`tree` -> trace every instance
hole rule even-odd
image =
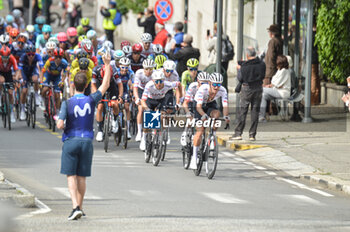
[[[128,10],[132,10],[132,12],[137,14],[138,13],[143,12],[144,10],[148,5],[148,0],[117,0],[117,6],[118,10],[123,14],[121,15],[125,15],[130,11]]]

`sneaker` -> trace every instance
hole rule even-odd
[[[242,136],[240,135],[234,135],[229,138],[231,140],[242,140]]]
[[[250,136],[249,139],[251,141],[256,141],[255,137],[254,136]]]
[[[167,143],[169,146],[170,142],[171,144],[170,133],[168,133]]]
[[[141,140],[140,146],[139,147],[141,151],[144,151],[146,146],[146,139],[144,136]]]
[[[187,144],[187,143],[186,139],[187,135],[186,131],[184,131],[181,136],[180,142],[182,146],[186,146]]]
[[[142,135],[141,131],[140,133],[139,131],[136,136],[135,141],[141,141]]]
[[[69,215],[68,220],[75,220],[79,219],[82,215],[83,214],[78,205],[76,208],[72,210],[71,214]]]
[[[266,123],[267,122],[266,118],[259,118],[259,122],[262,123]]]
[[[112,133],[117,133],[118,131],[118,124],[117,120],[112,120]]]
[[[190,164],[189,169],[196,170],[197,168],[197,162],[194,158],[193,156],[191,159],[191,160]]]
[[[10,115],[11,121],[11,123],[15,123],[16,121],[16,119],[13,111],[12,110]]]
[[[26,120],[26,115],[24,110],[23,108],[20,112],[20,119],[21,121]]]
[[[97,135],[96,136],[96,141],[101,142],[103,141],[103,132],[102,131],[98,131]]]

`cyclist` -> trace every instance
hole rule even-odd
[[[57,48],[54,51],[54,57],[50,57],[46,62],[42,70],[42,72],[40,78],[43,82],[43,88],[41,93],[42,95],[43,102],[45,102],[46,94],[49,89],[50,83],[51,82],[53,82],[53,88],[55,98],[56,108],[56,109],[60,109],[60,90],[61,92],[59,85],[62,85],[61,78],[62,74],[64,79],[67,71],[68,63],[63,57],[64,53],[63,49]],[[43,76],[46,78],[43,80]],[[57,116],[56,114],[55,117]]]
[[[105,43],[104,41],[100,48],[97,49],[100,49],[106,47],[108,47],[110,51],[110,54],[113,60],[113,55],[114,51],[113,48],[113,43],[110,41],[106,40]],[[98,52],[96,58],[97,56],[98,64],[101,65],[103,64],[103,62],[102,58],[101,53]]]
[[[28,34],[28,43],[33,44],[35,47],[36,40],[36,36],[37,38],[35,31],[35,29],[33,25],[27,25],[26,27],[26,31]]]
[[[3,34],[1,35],[0,36],[0,45],[1,43],[0,49],[2,46],[6,46],[10,48],[11,51],[12,47],[12,44],[9,43],[10,39],[9,35],[7,34]]]
[[[195,81],[196,81],[196,79],[198,72],[199,61],[195,58],[190,58],[187,62],[187,70],[182,73],[181,79],[181,83],[183,87],[183,96],[184,96],[186,91],[191,83]]]
[[[220,117],[220,112],[217,105],[216,100],[221,97],[222,99],[223,113],[226,123],[229,123],[230,119],[228,115],[228,108],[227,91],[222,85],[223,80],[223,76],[219,73],[212,73],[209,78],[209,85],[201,85],[196,94],[194,98],[195,115],[195,119],[204,121],[210,118],[216,118],[216,119]],[[190,165],[190,169],[197,169],[197,155],[198,151],[201,141],[201,137],[204,132],[204,127],[197,127],[196,133],[194,137],[193,144],[193,152],[191,161]]]
[[[34,25],[35,29],[35,31],[37,34],[38,35],[42,34],[42,29],[44,25],[46,22],[46,18],[43,16],[38,16],[37,18],[36,16],[35,22],[36,24]]]
[[[67,30],[68,43],[68,47],[69,49],[73,49],[77,46],[79,41],[78,40],[78,36],[77,38],[78,34],[76,28],[72,27],[69,27]]]
[[[128,56],[132,54],[132,47],[129,45],[127,45],[122,48],[122,49],[126,56]]]
[[[16,72],[14,80],[18,80],[20,73],[19,69],[18,68],[16,60],[12,54],[11,56],[11,52],[10,50],[7,46],[3,46],[0,50],[0,82],[1,84],[5,82],[9,83],[13,83],[13,79],[11,67]],[[9,96],[11,112],[11,121],[12,123],[16,122],[13,110],[13,90],[9,88],[8,93],[9,91]],[[2,90],[1,88],[0,91]]]
[[[167,57],[166,53],[163,52],[163,47],[159,44],[153,44],[152,49],[153,47],[153,54],[151,54],[147,57],[153,60],[155,60],[155,57],[159,56],[157,55],[162,55],[167,59],[168,59],[168,55]]]
[[[85,51],[87,52],[88,56],[88,58],[92,60],[94,62],[94,66],[97,66],[98,65],[98,61],[97,57],[93,54],[93,50],[94,50],[92,43],[89,39],[84,39],[82,42],[81,48]],[[84,40],[84,44],[83,42]]]
[[[117,50],[115,50],[113,54],[114,61],[113,59],[110,64],[112,67],[119,68],[119,60],[124,57],[125,57],[125,55],[123,51],[119,49]]]
[[[138,104],[138,112],[137,119],[138,131],[135,139],[136,141],[140,141],[142,137],[142,127],[143,109],[140,103],[144,90],[145,87],[148,82],[152,81],[152,74],[155,67],[155,65],[154,61],[150,59],[147,59],[143,61],[143,69],[139,69],[135,74],[134,83],[134,91],[133,91],[135,98],[135,102],[137,106]]]
[[[40,53],[40,50],[44,48],[45,48],[45,46],[51,36],[52,29],[50,25],[45,24],[42,29],[42,34],[38,35],[36,41],[35,48],[36,46],[36,53]]]
[[[142,47],[143,48],[142,53],[145,57],[147,57],[152,54],[153,54],[153,48],[152,39],[152,35],[148,33],[144,33],[141,35],[141,39],[142,43],[140,43]]]
[[[18,25],[14,22],[14,17],[10,14],[6,16],[6,21],[7,27],[16,28],[18,29]]]
[[[19,68],[21,71],[23,82],[23,88],[21,94],[21,107],[20,120],[24,120],[26,119],[25,108],[28,86],[28,82],[32,81],[34,84],[35,93],[36,101],[37,105],[40,101],[40,98],[38,93],[39,87],[39,71],[38,66],[40,70],[43,68],[43,64],[41,56],[39,54],[35,53],[35,46],[31,44],[27,46],[25,51],[26,53],[21,56],[19,63]]]
[[[143,61],[147,58],[142,54],[141,54],[143,49],[141,45],[138,43],[137,43],[132,46],[132,54],[127,55],[127,58],[129,58],[131,62],[131,69],[135,72],[139,69],[143,68],[142,67],[142,65]]]
[[[55,43],[51,41],[52,42],[47,42],[44,49],[41,50],[43,51],[41,51],[43,63],[45,64],[48,59],[54,55],[54,51],[57,47]]]
[[[20,58],[25,52],[25,48],[27,40],[27,38],[25,34],[21,33],[20,34],[18,37],[16,42],[13,42],[13,47],[11,51],[13,56],[16,58],[17,63],[18,63]]]
[[[6,32],[5,29],[7,25],[4,18],[2,17],[0,17],[0,35],[4,34]]]
[[[154,62],[155,60],[156,65],[156,69],[160,69],[164,67],[163,66],[164,62],[168,59],[163,55],[158,55],[157,57],[156,55]]]
[[[83,29],[83,34],[86,35],[89,30],[93,30],[93,29],[90,25],[90,19],[86,17],[85,17],[81,19],[80,22],[82,24],[77,27],[81,26]]]
[[[94,67],[94,65],[91,65],[91,60],[88,58],[83,57],[79,59],[74,60],[78,62],[78,67],[71,69],[70,76],[70,92],[72,97],[74,94],[74,78],[77,73],[81,71],[83,71],[86,73],[87,79],[87,83],[89,85],[85,88],[85,92],[84,93],[86,96],[90,95],[91,91],[91,87],[92,71]]]
[[[95,54],[96,56],[98,47],[99,44],[99,41],[97,39],[97,35],[95,30],[89,30],[86,35],[88,40],[89,39],[90,39],[92,43],[94,51],[93,50],[93,54]]]
[[[156,71],[152,73],[152,81],[148,82],[145,87],[141,100],[141,104],[144,110],[154,110],[160,103],[160,109],[163,114],[165,110],[169,114],[169,109],[173,106],[173,102],[165,96],[168,91],[176,87],[176,103],[178,104],[180,100],[179,96],[180,92],[178,87],[180,83],[178,82],[170,82],[164,81],[165,77],[162,71]],[[140,146],[140,150],[145,151],[145,144],[146,134],[149,132],[145,129],[141,141]]]
[[[9,33],[10,39],[10,44],[11,44],[17,41],[17,38],[20,32],[19,31],[17,28],[12,28]]]
[[[110,85],[107,91],[109,94],[109,99],[107,100],[110,100],[114,97],[118,97],[119,100],[118,103],[112,102],[113,113],[115,117],[119,114],[118,104],[122,102],[123,85],[121,81],[122,80],[118,78],[117,70],[111,66],[110,65],[111,70],[111,74],[113,78],[111,78]],[[105,70],[105,66],[103,65],[98,65],[100,66],[96,66],[93,70],[93,74],[91,83],[91,88],[93,93],[97,91],[97,87],[102,84],[102,80],[104,76]],[[100,102],[97,107],[96,114],[96,118],[98,129],[98,131],[96,135],[96,141],[100,142],[103,141],[103,118],[102,114],[104,105],[103,102]]]
[[[200,72],[197,77],[197,81],[190,84],[186,92],[184,99],[183,105],[182,105],[184,109],[186,114],[186,118],[192,118],[194,115],[195,110],[193,104],[193,102],[195,95],[202,84],[207,84],[209,81],[210,74],[206,72]],[[181,136],[181,140],[180,141],[182,146],[186,146],[187,127],[185,127],[184,131]]]
[[[14,9],[12,12],[13,17],[14,15],[14,22],[18,25],[18,29],[22,32],[26,31],[25,30],[25,22],[23,18],[22,17],[22,13],[19,9]]]
[[[123,49],[124,46],[131,46],[131,43],[129,41],[125,40],[123,41],[122,41],[120,45],[120,49]]]

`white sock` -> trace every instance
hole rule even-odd
[[[193,146],[193,152],[192,159],[195,161],[197,161],[197,157],[199,146]]]
[[[142,133],[142,124],[138,124],[138,133]]]
[[[130,120],[127,120],[127,128],[129,131],[130,125]]]

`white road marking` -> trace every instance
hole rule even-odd
[[[39,209],[35,211],[25,214],[19,216],[14,219],[17,220],[21,220],[34,216],[34,215],[43,214],[50,212],[52,210],[49,207],[39,200],[40,199],[35,198],[35,201],[36,205]]]
[[[304,195],[278,195],[284,198],[295,200],[296,200],[303,203],[311,204],[321,206],[326,205],[324,204],[319,201]]]
[[[308,187],[305,185],[291,180],[279,177],[276,177],[277,180],[283,181],[296,186],[302,189],[305,189],[319,194],[326,197],[332,197],[335,195],[330,194],[320,190],[313,188]]]
[[[234,158],[235,160],[241,162],[245,162],[247,160],[240,158]]]
[[[277,175],[275,172],[269,171],[265,171],[266,174],[274,176]]]
[[[159,195],[161,193],[157,191],[145,190],[147,191],[133,190],[129,190],[130,193],[136,196],[144,197],[145,196]]]
[[[232,153],[228,152],[221,152],[218,154],[225,156],[232,157],[236,156]]]
[[[266,168],[260,166],[256,166],[255,164],[254,168],[260,170],[266,170]]]
[[[243,164],[250,165],[256,165],[254,163],[247,161],[242,163],[245,163]]]
[[[221,203],[230,204],[245,204],[249,203],[248,201],[240,199],[235,197],[231,194],[225,193],[200,193],[203,195],[215,201],[217,201]]]
[[[68,188],[55,187],[52,189],[54,189],[62,194],[66,197],[70,199],[71,198],[70,195]],[[103,198],[96,196],[95,196],[86,192],[85,197],[84,195],[84,199],[91,200],[100,200]]]

